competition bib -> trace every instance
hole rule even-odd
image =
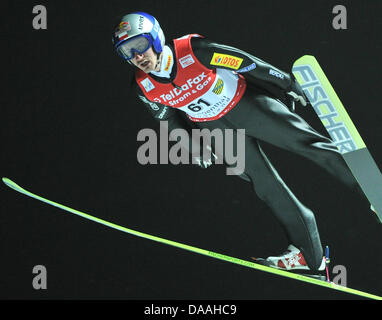
[[[188,104],[178,108],[187,113],[190,119],[194,122],[215,120],[223,116],[234,107],[241,97],[246,85],[245,81],[231,71],[223,69],[217,69],[215,80],[209,88],[201,97],[198,97]]]

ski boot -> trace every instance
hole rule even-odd
[[[327,277],[323,274],[319,273],[325,270],[327,265],[326,257],[323,257],[321,264],[317,271],[312,271],[307,264],[303,255],[301,251],[293,245],[289,245],[286,251],[280,255],[276,256],[271,256],[265,259],[261,258],[252,258],[257,263],[274,268],[282,270],[289,271],[311,277],[320,280],[327,281]]]

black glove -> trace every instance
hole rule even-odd
[[[200,167],[204,169],[207,168],[212,165],[217,158],[217,157],[213,151],[212,150],[210,146],[207,146],[207,148],[210,152],[211,155],[207,160],[203,161],[203,156],[193,157],[195,163],[200,166]]]
[[[309,102],[303,90],[299,84],[296,80],[292,74],[291,79],[292,81],[290,86],[286,89],[286,96],[290,103],[291,103],[293,111],[294,111],[294,102],[300,102],[302,106],[307,106]]]

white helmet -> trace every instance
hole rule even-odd
[[[128,61],[134,57],[134,53],[142,54],[152,46],[157,55],[161,53],[165,44],[165,36],[157,20],[152,16],[143,12],[133,12],[135,13],[128,14],[122,17],[121,21],[113,33],[113,45],[120,56],[124,59]]]

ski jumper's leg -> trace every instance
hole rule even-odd
[[[323,251],[314,215],[311,210],[304,206],[290,190],[283,181],[262,150],[257,140],[253,137],[245,136],[245,177],[251,182],[258,197],[266,203],[280,223],[285,232],[289,242],[293,244],[300,249],[303,253],[307,263],[312,270],[318,269],[322,261]],[[225,129],[231,129],[234,127],[223,118],[219,120],[197,124],[200,127],[212,130],[216,128]],[[233,141],[237,143],[236,132]]]
[[[246,168],[245,173],[250,179],[254,189],[259,198],[263,200],[268,206],[283,228],[290,244],[293,244],[301,250],[311,270],[317,270],[322,262],[323,251],[318,229],[316,223],[315,217],[312,211],[301,203],[284,182],[275,169],[261,148],[259,142],[252,138],[247,137],[246,148],[246,157],[245,162]]]

